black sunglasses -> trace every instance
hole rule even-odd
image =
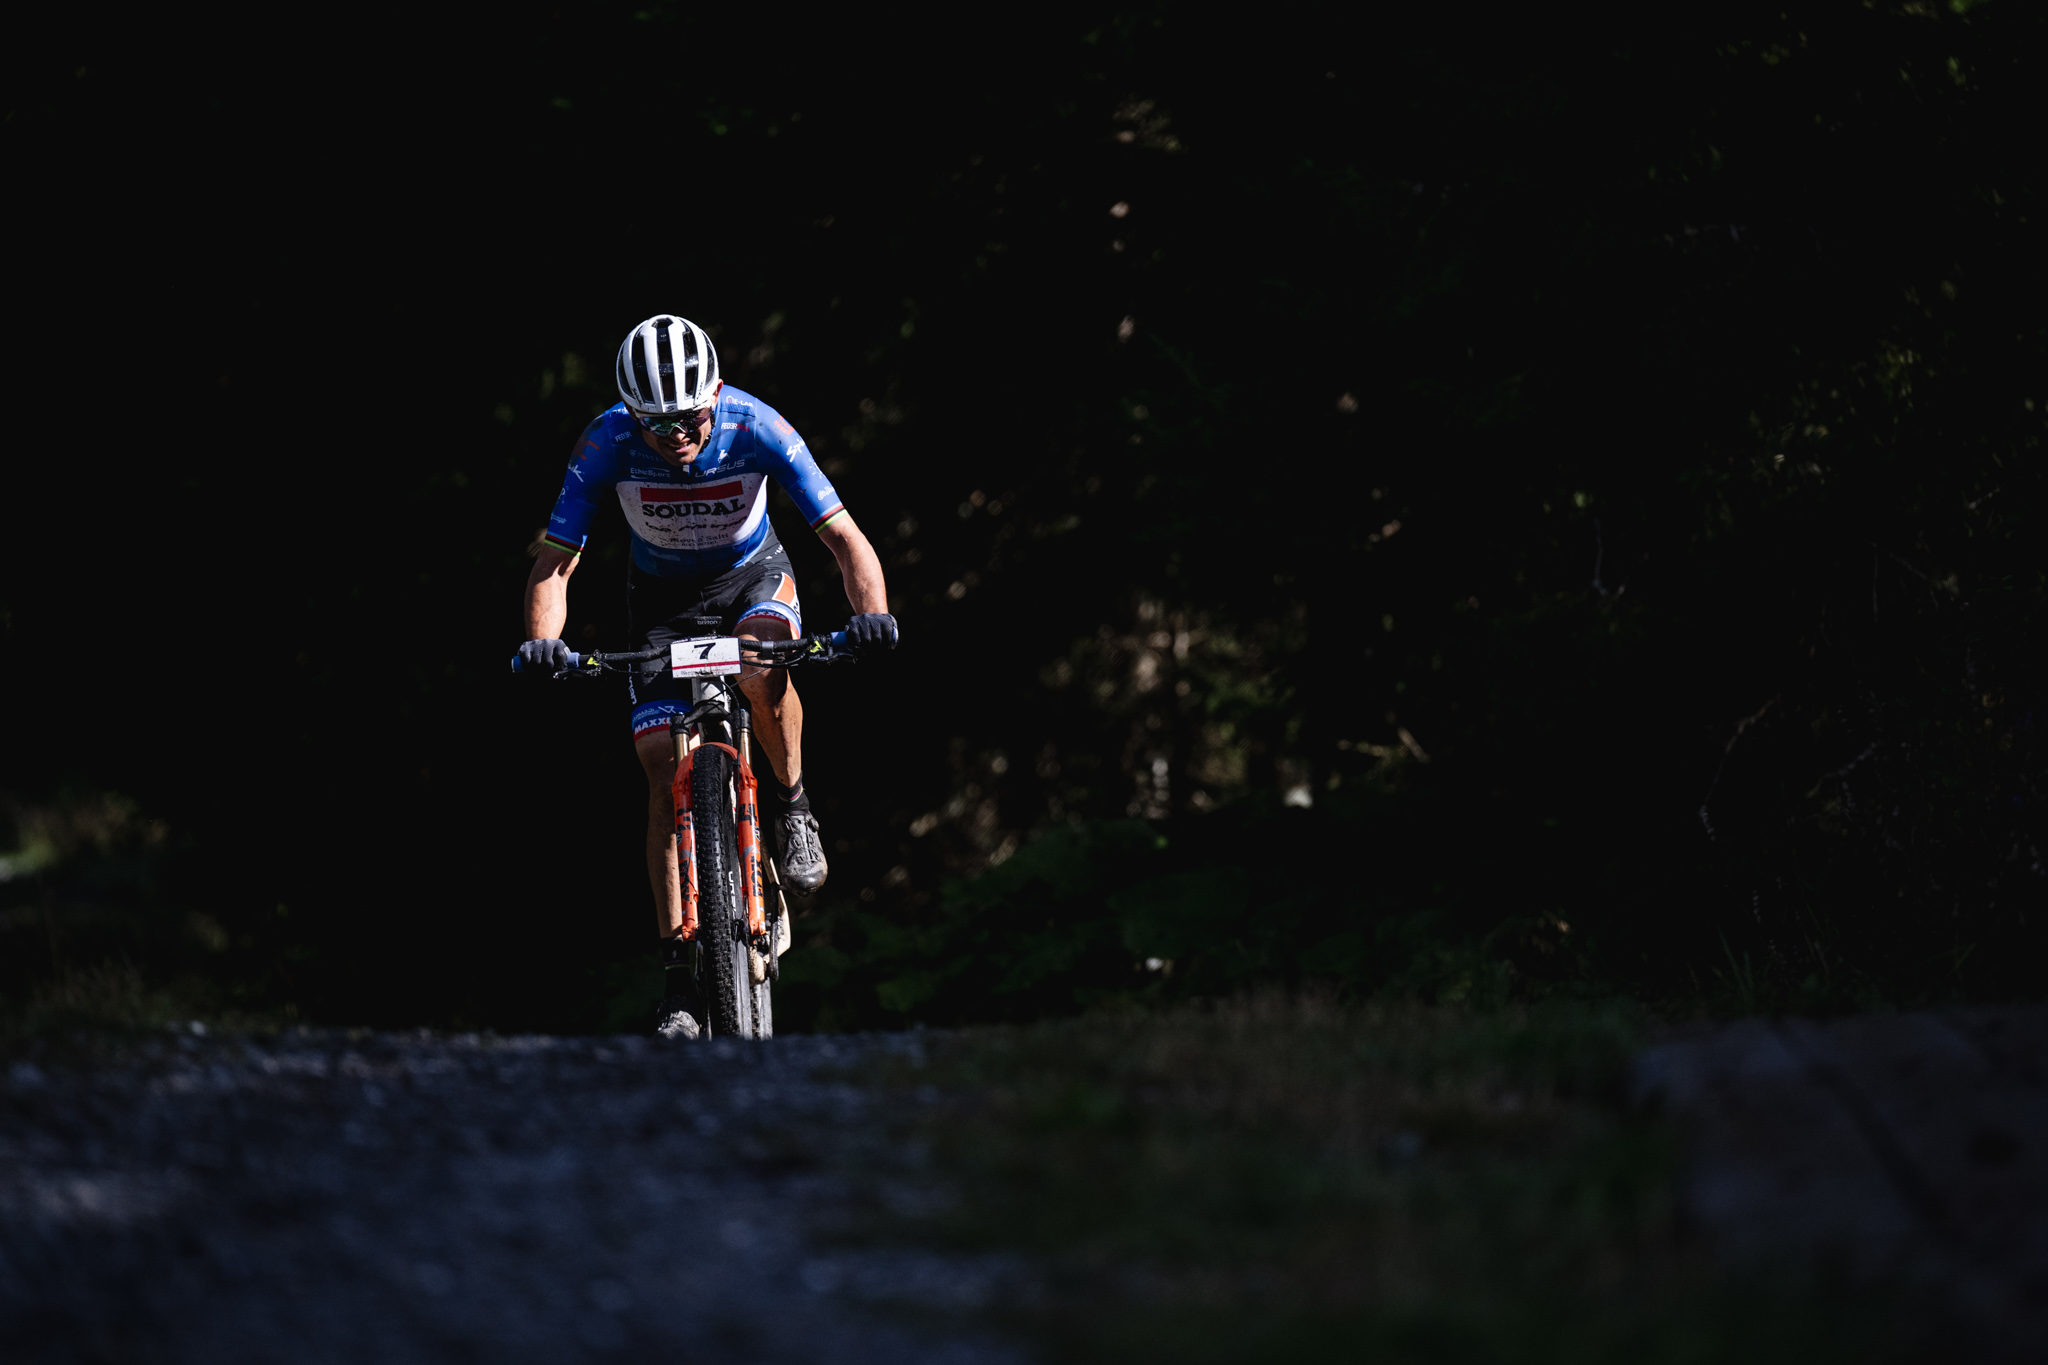
[[[648,414],[635,412],[634,416],[641,427],[655,434],[665,436],[680,431],[693,431],[700,426],[710,409],[709,407],[666,414]]]

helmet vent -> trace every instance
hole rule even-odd
[[[637,326],[621,346],[616,365],[616,379],[620,396],[629,406],[639,410],[664,412],[698,407],[709,402],[718,385],[718,363],[715,349],[700,327],[675,315],[656,315]]]

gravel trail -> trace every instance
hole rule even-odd
[[[887,1052],[918,1052],[916,1034],[663,1046],[644,1040],[296,1031],[269,1037],[168,1036],[125,1043],[85,1065],[17,1058],[0,1078],[0,1358],[10,1362],[464,1361],[555,1362],[629,1357],[736,1362],[1022,1362],[1024,1354],[966,1319],[1002,1295],[1029,1291],[1025,1270],[1004,1260],[856,1248],[835,1237],[875,1206],[946,1197],[908,1153],[887,1143],[877,1093],[843,1079]]]
[[[1842,1273],[1935,1303],[1952,1325],[1945,1360],[2048,1361],[2048,1005],[2021,1004],[1858,1016],[1831,1020],[1745,1019],[1649,1049],[1636,1059],[1634,1083],[1639,1101],[1660,1110],[1684,1135],[1690,1156],[1676,1196],[1687,1217],[1731,1261],[1798,1273]]]

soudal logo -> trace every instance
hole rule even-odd
[[[690,516],[730,514],[739,510],[743,484],[737,480],[698,489],[666,487],[644,487],[640,489],[641,515],[651,519],[671,519]]]

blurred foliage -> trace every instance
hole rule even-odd
[[[823,1026],[1030,1016],[1118,998],[1170,1000],[1272,979],[1486,998],[1598,985],[1738,1009],[2032,995],[2040,916],[2043,339],[2037,10],[1993,4],[1722,7],[1710,15],[1377,17],[1368,42],[1325,8],[1288,5],[1231,37],[1170,4],[960,22],[958,43],[1002,43],[1005,69],[921,59],[923,23],[864,12],[813,16],[764,82],[704,56],[768,41],[767,21],[643,3],[493,13],[509,55],[481,66],[466,35],[423,27],[401,50],[328,47],[289,71],[104,80],[83,33],[29,60],[4,154],[48,190],[27,253],[69,262],[109,191],[80,149],[120,140],[197,208],[23,323],[40,361],[11,371],[22,449],[81,400],[72,366],[112,302],[180,320],[181,343],[151,375],[183,460],[86,434],[93,478],[137,491],[155,525],[211,528],[228,543],[200,609],[159,590],[161,542],[109,533],[83,558],[65,515],[27,518],[19,552],[71,570],[0,588],[0,636],[12,652],[89,663],[25,679],[11,790],[41,810],[67,791],[118,793],[187,840],[179,871],[132,892],[160,927],[201,912],[235,948],[208,970],[225,991],[335,1020],[613,1027],[650,991],[638,784],[615,695],[506,685],[519,583],[571,437],[611,397],[607,358],[633,320],[670,306],[710,324],[732,381],[777,405],[806,436],[882,555],[906,643],[892,660],[805,678],[807,770],[835,871],[798,926],[783,1022]],[[601,523],[571,597],[576,645],[619,638],[624,529]],[[100,655],[114,635],[199,631],[234,647],[222,665],[177,658],[142,690]],[[268,178],[263,219],[228,210],[251,137],[294,131],[323,173]],[[791,535],[813,624],[843,611],[829,557]],[[74,508],[75,464],[24,470],[21,507]],[[224,513],[220,479],[263,456],[261,512]]]
[[[0,851],[0,1034],[45,1031],[79,1025],[138,1027],[201,1016],[216,1018],[238,1014],[249,1001],[272,1005],[280,995],[201,897],[181,896],[173,866],[189,851],[162,820],[147,818],[131,800],[111,794],[66,792],[48,804],[26,804],[0,791],[5,853]]]

